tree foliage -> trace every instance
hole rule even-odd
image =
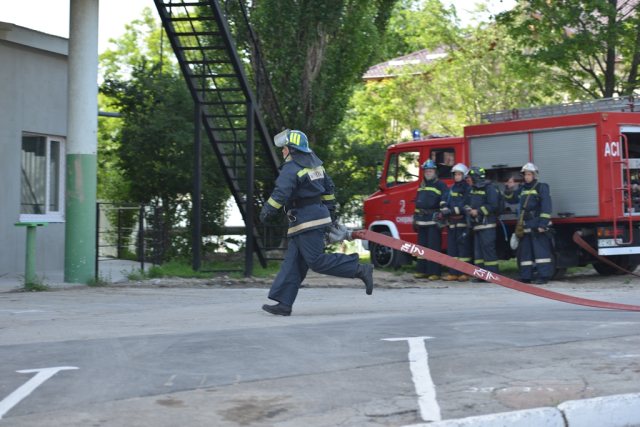
[[[327,148],[342,119],[354,87],[374,59],[376,49],[382,39],[391,11],[396,0],[257,0],[252,5],[252,22],[256,29],[262,46],[262,53],[267,64],[280,106],[283,110],[287,126],[305,131],[315,149]]]
[[[183,227],[191,224],[193,178],[194,108],[192,99],[185,82],[164,50],[169,46],[166,40],[160,45],[161,30],[146,8],[143,21],[135,21],[127,27],[127,33],[119,40],[113,41],[118,49],[106,52],[100,57],[105,79],[100,90],[101,105],[121,113],[122,119],[101,119],[99,145],[99,197],[107,201],[144,203],[162,207],[164,228],[166,232],[178,226]],[[203,148],[202,216],[203,235],[220,234],[225,218],[225,203],[229,195],[215,155],[211,146],[204,140]],[[190,251],[188,236],[180,249],[176,244],[181,239],[174,239],[172,249]]]
[[[555,80],[576,97],[600,98],[634,93],[638,86],[638,67],[640,63],[640,17],[637,0],[610,0],[560,1],[533,0],[520,3],[515,9],[498,15],[496,20],[506,27],[511,36],[528,49],[517,51],[523,62],[544,64],[549,67]]]

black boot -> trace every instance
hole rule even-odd
[[[356,278],[360,278],[364,282],[366,289],[366,294],[371,296],[373,289],[373,268],[374,268],[373,264],[359,264],[358,269],[355,276]]]
[[[533,283],[537,285],[544,285],[548,283],[547,279],[543,278],[537,278]]]
[[[290,316],[292,311],[292,310],[291,306],[281,303],[277,303],[279,304],[272,305],[268,305],[266,304],[262,306],[262,309],[267,312],[271,314],[285,316]]]

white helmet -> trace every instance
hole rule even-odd
[[[528,162],[522,168],[520,172],[521,175],[524,175],[524,172],[532,172],[536,180],[538,177],[539,171],[535,164]]]
[[[451,173],[460,172],[464,175],[466,176],[468,169],[463,163],[458,163],[451,169]]]

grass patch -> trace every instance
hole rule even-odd
[[[27,282],[23,276],[20,277],[25,281],[23,286],[25,291],[32,292],[36,292],[51,291],[51,287],[47,284],[43,282],[47,279],[43,274],[42,279],[36,275],[32,281]]]
[[[499,261],[499,271],[501,274],[504,273],[519,273],[519,269],[517,263],[517,259],[513,258],[508,260]]]
[[[239,279],[244,277],[244,272],[227,272],[217,273],[216,270],[244,270],[245,266],[244,257],[242,254],[242,260],[213,261],[206,261],[201,264],[201,271],[193,271],[192,259],[175,259],[160,265],[152,266],[146,272],[138,268],[133,268],[129,271],[121,271],[130,280],[135,281],[166,277],[197,278],[213,278],[220,274],[228,275],[229,277]],[[280,271],[281,262],[271,261],[264,269],[257,259],[254,259],[253,274],[254,277],[265,278]],[[202,272],[207,270],[215,272]]]
[[[99,271],[97,279],[96,277],[92,277],[87,280],[87,285],[93,287],[103,287],[108,285],[113,282],[112,281],[111,274],[103,275],[103,273]]]

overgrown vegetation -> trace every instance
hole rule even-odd
[[[34,274],[34,278],[30,281],[27,282],[24,276],[20,276],[19,280],[23,281],[23,287],[25,291],[32,292],[36,292],[51,291],[51,286],[45,283],[46,277],[44,274],[41,278]]]

